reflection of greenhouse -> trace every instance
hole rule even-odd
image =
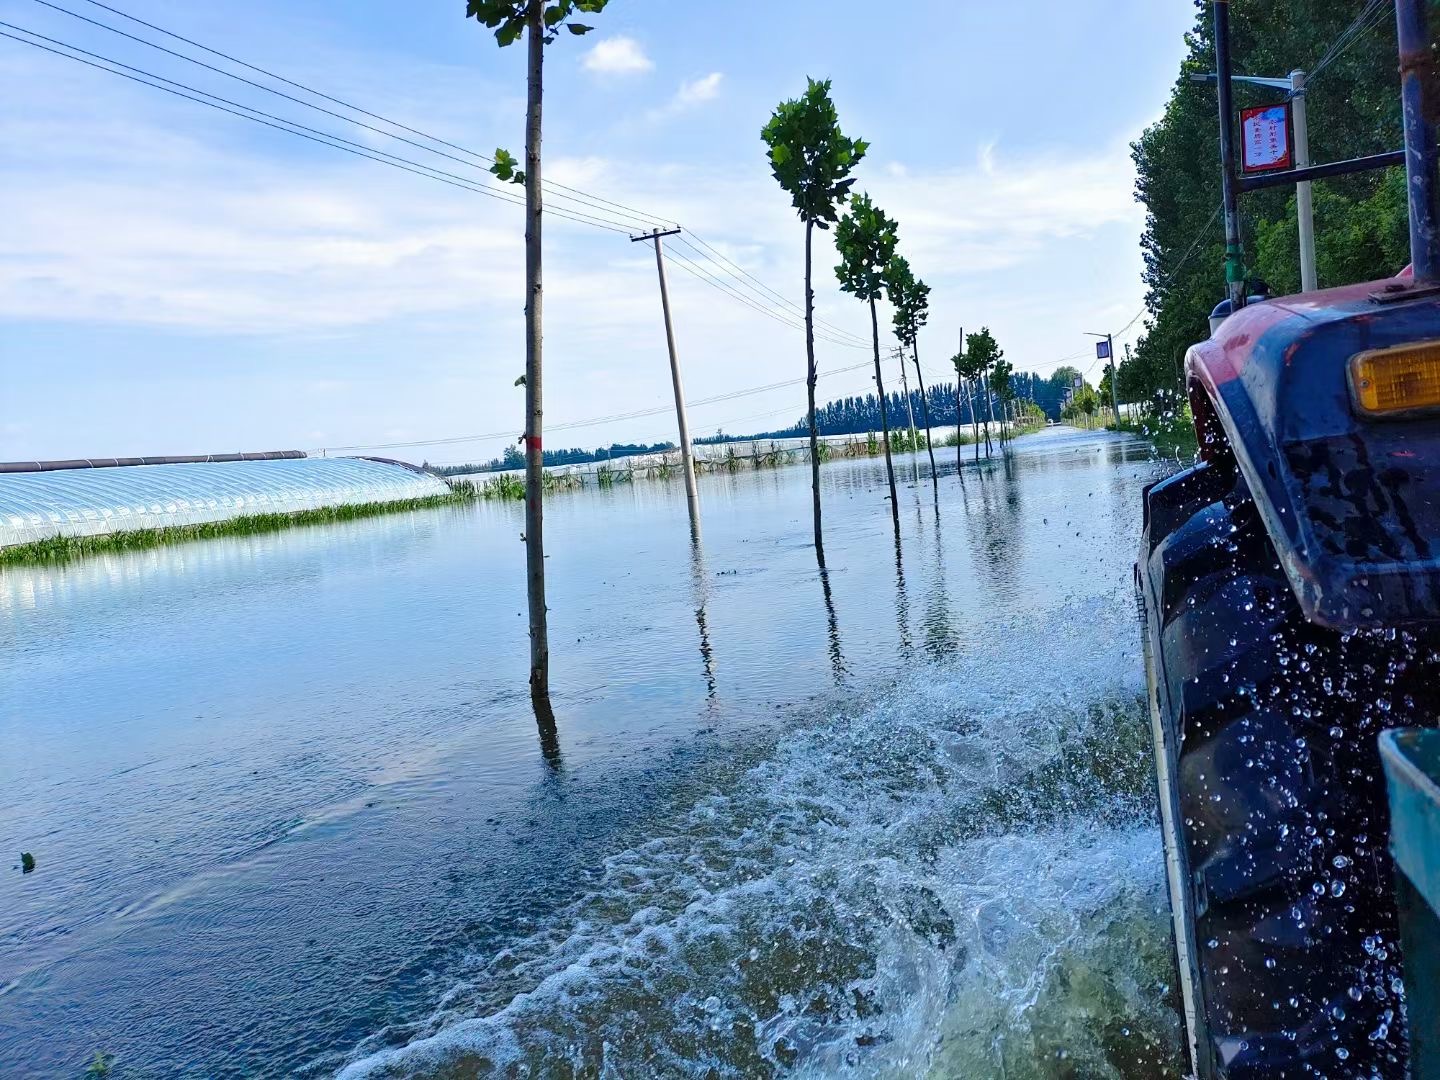
[[[450,489],[442,480],[402,463],[362,458],[313,458],[290,456],[260,460],[188,461],[173,463],[51,469],[41,462],[28,466],[0,466],[0,548],[58,536],[74,536],[192,524],[258,514],[285,513],[334,506],[392,502],[445,494]]]

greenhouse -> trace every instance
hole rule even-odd
[[[161,464],[91,466],[84,463],[32,463],[0,467],[0,549],[59,536],[80,536],[141,529],[160,529],[260,514],[287,513],[337,506],[394,502],[444,495],[450,490],[443,480],[403,463],[365,458],[320,458],[268,455],[262,460],[195,460]]]

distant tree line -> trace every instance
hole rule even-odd
[[[881,431],[880,401],[875,393],[833,400],[816,408],[817,429],[823,435],[861,434]],[[1010,385],[1019,401],[1035,403],[1048,419],[1059,421],[1068,390],[1080,371],[1070,367],[1062,367],[1049,376],[1017,372],[1010,375]],[[923,397],[917,389],[910,392],[910,405],[917,416],[923,412],[922,404],[928,405],[932,423],[937,426],[970,425],[972,420],[969,404],[961,397],[957,407],[956,388],[954,383],[940,383],[928,387]],[[799,438],[808,435],[808,418],[802,417],[790,427],[748,435],[732,435],[721,432],[696,439],[697,443],[710,444],[753,439]],[[890,418],[906,416],[905,394],[898,392],[885,395]],[[982,423],[987,415],[986,403],[982,399],[974,404]]]
[[[677,448],[673,441],[650,444],[613,443],[607,448],[588,450],[577,448],[543,451],[543,466],[551,467],[594,462],[629,456],[663,452]],[[515,446],[506,447],[503,456],[481,463],[450,465],[431,465],[427,462],[423,467],[428,471],[441,476],[523,469],[525,465],[524,453]]]
[[[881,431],[879,399],[873,394],[836,399],[816,408],[817,430],[822,435],[862,434]],[[1019,401],[1034,403],[1050,420],[1061,421],[1067,392],[1080,372],[1072,367],[1061,367],[1049,376],[1018,372],[1010,374],[1010,386]],[[923,405],[928,405],[932,423],[938,427],[972,423],[969,405],[961,396],[958,413],[955,384],[941,383],[927,387],[923,397],[917,389],[910,392],[910,403],[917,417],[923,413]],[[663,452],[677,448],[673,441],[650,444],[616,443],[592,450],[576,448],[543,451],[544,466],[548,467],[605,461],[615,458]],[[422,467],[439,476],[524,469],[524,454],[515,446],[509,446],[501,456],[485,462],[453,465],[432,465],[427,462]],[[791,427],[746,435],[719,433],[694,439],[697,444],[715,444],[756,439],[801,438],[809,434],[807,417],[801,417]],[[896,392],[886,395],[890,418],[905,416],[905,394]],[[982,399],[974,403],[982,423],[986,416],[986,405]]]

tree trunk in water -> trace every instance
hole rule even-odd
[[[913,346],[913,361],[917,371],[917,378],[922,408],[922,417],[926,432],[927,440],[927,449],[932,471],[932,483],[938,483],[938,477],[933,449],[933,440],[931,434],[931,423],[923,375],[918,358],[918,343]]]
[[[543,83],[543,0],[531,0],[527,14],[528,84],[526,139],[526,419],[525,428],[526,498],[525,531],[530,652],[530,689],[535,715],[543,731],[555,725],[549,690],[549,655],[543,543],[542,356],[542,211],[541,156]]]
[[[984,376],[984,385],[988,414],[985,427],[986,446],[987,456],[992,452],[990,437],[990,425],[995,422],[993,397],[990,391],[987,372]]]
[[[966,378],[965,382],[967,396],[972,422],[972,436],[975,448],[975,461],[979,462],[980,442],[980,433],[977,409],[975,398],[975,388],[973,384],[974,380]]]
[[[891,452],[886,400],[884,391],[878,334],[878,318],[876,308],[876,301],[873,297],[869,300],[872,319],[872,335],[874,354],[875,377],[880,406],[884,452],[894,522],[898,537],[899,524],[898,501]]]
[[[812,485],[814,541],[818,562],[823,570],[825,563],[822,530],[822,517],[820,491],[820,462],[816,408],[816,393],[817,373],[814,344],[812,270],[812,243],[813,223],[807,220],[805,236],[805,327],[806,333],[808,414],[812,476]]]

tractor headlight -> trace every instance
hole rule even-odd
[[[1369,416],[1391,416],[1423,411],[1440,410],[1440,342],[1425,342],[1363,352],[1351,358],[1349,369],[1352,397],[1359,411]]]

